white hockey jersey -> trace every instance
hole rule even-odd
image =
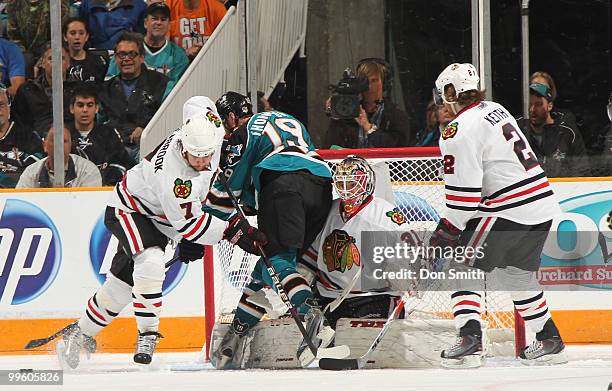
[[[172,240],[179,241],[185,239],[205,245],[216,244],[221,238],[228,223],[202,211],[202,206],[208,193],[211,181],[216,168],[211,165],[211,170],[200,172],[193,169],[182,156],[179,143],[179,130],[168,137],[150,159],[145,159],[128,171],[121,182],[117,183],[109,202],[109,206],[132,212],[139,213],[151,219],[158,229]]]
[[[514,119],[504,107],[494,102],[483,101],[464,108],[451,123],[443,130],[439,143],[443,159],[445,186],[446,218],[459,229],[464,229],[468,220],[474,218],[492,216],[501,217],[520,224],[533,225],[550,220],[561,211],[548,180],[531,148]]]
[[[355,215],[345,222],[342,217],[339,199],[334,200],[328,217],[323,229],[310,247],[303,255],[300,262],[311,271],[316,274],[316,282],[319,293],[324,297],[337,298],[350,283],[362,267],[365,262],[372,262],[370,255],[361,254],[362,231],[408,231],[408,225],[404,217],[397,208],[384,199],[372,197],[369,202]],[[359,277],[347,297],[362,296],[382,293],[380,292],[367,292],[362,290],[362,282]],[[383,293],[387,294],[394,293],[388,291]]]

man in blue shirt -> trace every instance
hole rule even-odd
[[[23,55],[21,51],[17,45],[5,39],[0,38],[0,81],[3,85],[8,87],[8,93],[14,98],[18,88],[25,82],[25,63]]]

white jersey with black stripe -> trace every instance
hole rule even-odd
[[[387,291],[375,291],[368,289],[367,276],[363,275],[354,277],[366,263],[370,263],[368,270],[378,269],[382,271],[392,267],[386,260],[377,261],[373,259],[373,254],[361,254],[365,247],[363,241],[365,232],[397,232],[397,235],[390,234],[386,240],[390,241],[388,247],[393,248],[397,243],[397,237],[404,238],[402,234],[409,232],[412,238],[417,241],[416,234],[408,231],[407,221],[398,208],[382,198],[371,197],[360,211],[345,222],[338,198],[333,202],[324,227],[310,247],[305,252],[299,262],[316,276],[318,292],[324,297],[331,298],[337,298],[356,277],[356,281],[347,297],[351,297],[381,294],[388,294],[399,295],[399,292]],[[386,278],[379,274],[381,281]],[[383,241],[375,243],[379,246]]]
[[[113,207],[129,212],[141,214],[149,218],[163,234],[176,241],[185,239],[202,244],[216,244],[222,237],[223,232],[227,225],[226,222],[202,211],[202,205],[208,193],[215,167],[210,170],[199,172],[193,169],[182,155],[178,132],[174,132],[162,144],[150,159],[145,159],[128,171],[121,182],[117,183],[108,204]]]
[[[560,213],[560,209],[547,178],[530,146],[518,126],[515,120],[504,107],[497,103],[488,101],[483,101],[464,108],[443,131],[439,142],[444,164],[445,198],[447,209],[444,216],[457,227],[463,230],[468,220],[474,218],[492,216],[501,217],[524,225],[535,225],[552,219],[555,215]]]

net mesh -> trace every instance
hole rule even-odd
[[[445,208],[441,157],[413,157],[369,158],[363,153],[374,169],[377,177],[376,195],[385,198],[396,205],[408,219],[410,229],[417,231],[432,231],[436,226],[440,216]],[[242,250],[224,241],[214,247],[215,271],[215,312],[217,321],[227,318],[226,314],[231,314],[238,302],[243,288],[248,284],[251,272],[257,260],[255,256],[245,254]],[[482,303],[483,318],[487,321],[489,330],[497,330],[491,335],[504,335],[503,339],[512,339],[515,318],[511,298],[507,292],[484,292]],[[440,291],[426,291],[417,293],[407,305],[407,310],[413,310],[413,316],[430,317],[452,319],[450,292]],[[328,160],[332,169],[339,160]],[[255,218],[248,218],[254,224]]]

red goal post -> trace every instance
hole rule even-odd
[[[358,149],[317,150],[321,157],[328,161],[332,170],[336,163],[349,155],[358,155],[368,160],[376,172],[377,179],[376,194],[387,199],[400,208],[410,223],[409,229],[425,231],[434,229],[445,208],[442,163],[439,147],[411,147],[409,148],[380,148]],[[205,275],[206,356],[208,358],[208,346],[213,326],[223,314],[230,312],[236,307],[242,289],[246,285],[256,258],[243,252],[238,248],[233,248],[226,241],[207,249],[204,265]],[[502,348],[507,355],[509,350],[518,353],[525,345],[525,335],[524,324],[520,315],[516,314],[509,294],[505,292],[490,292],[485,294],[482,305],[483,318],[488,322],[488,338],[495,341],[509,342],[514,346]],[[413,305],[418,312],[438,318],[452,319],[450,296],[442,292],[427,292]]]

